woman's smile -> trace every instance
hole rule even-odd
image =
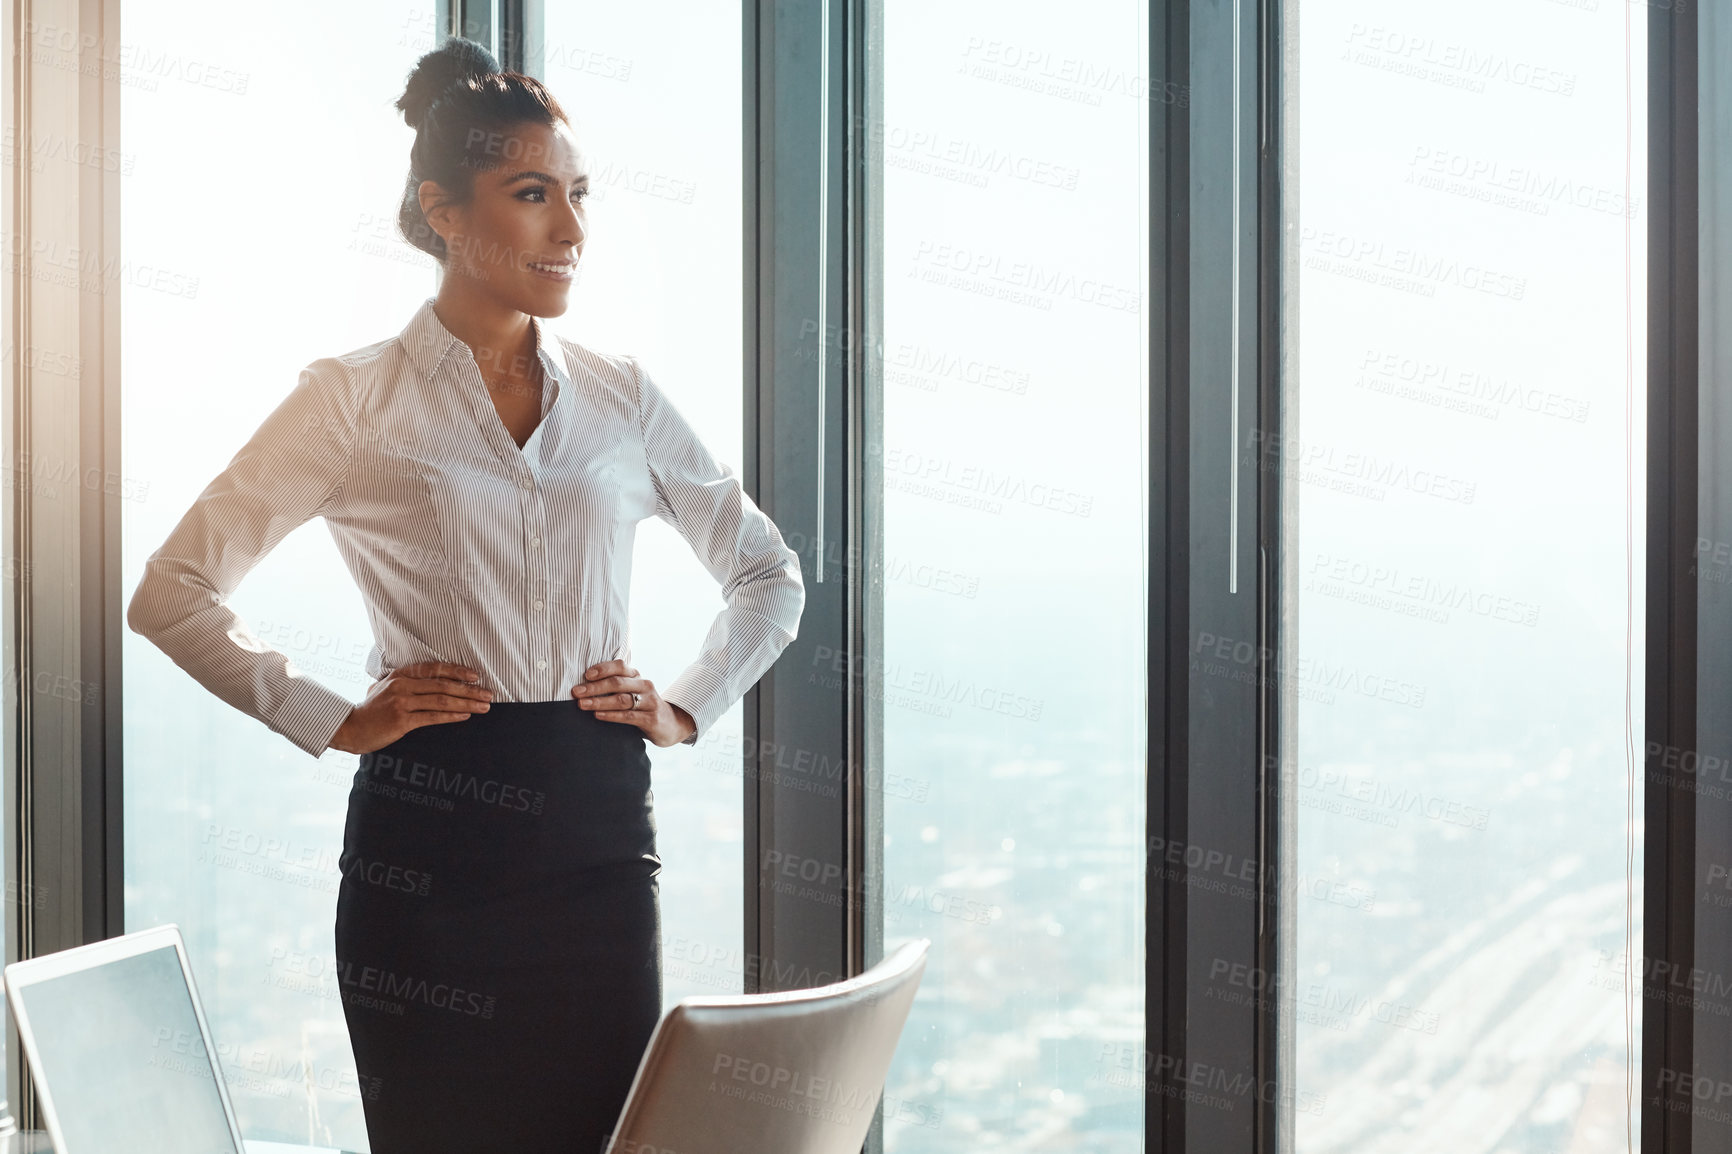
[[[562,260],[558,261],[529,261],[529,267],[538,274],[551,279],[566,282],[570,282],[575,274],[576,262],[572,260]]]

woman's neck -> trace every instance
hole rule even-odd
[[[470,348],[484,381],[491,385],[509,381],[531,381],[537,378],[535,363],[535,335],[532,317],[473,291],[466,277],[446,275],[434,302],[434,311],[442,325]]]

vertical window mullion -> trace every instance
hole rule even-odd
[[[846,975],[860,954],[849,946],[862,882],[852,872],[849,798],[858,765],[851,748],[849,716],[871,670],[858,645],[858,518],[850,509],[857,455],[849,451],[858,384],[846,357],[851,302],[850,217],[859,201],[845,194],[849,61],[858,25],[843,0],[828,0],[829,20],[818,5],[792,7],[748,0],[745,129],[749,172],[746,193],[746,385],[747,487],[800,556],[807,598],[797,638],[747,697],[745,740],[747,988],[766,991],[817,984]],[[826,102],[819,86],[827,75],[831,89]]]
[[[1269,473],[1263,446],[1278,443],[1280,426],[1273,313],[1279,265],[1268,253],[1278,127],[1263,120],[1270,80],[1267,58],[1279,51],[1269,6],[1257,1],[1207,3],[1172,0],[1151,5],[1151,397],[1147,993],[1145,1148],[1163,1152],[1272,1150],[1280,1100],[1275,1077],[1274,998],[1230,996],[1272,970],[1280,921],[1274,885],[1276,774],[1280,751],[1275,672],[1279,665],[1279,473]],[[1195,1093],[1200,1078],[1227,1093]]]

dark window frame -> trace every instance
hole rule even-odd
[[[1645,659],[1642,1025],[1640,1056],[1641,1149],[1646,1154],[1687,1154],[1693,1148],[1692,1098],[1678,1071],[1695,1071],[1693,998],[1677,999],[1676,974],[1693,974],[1701,945],[1696,921],[1697,797],[1689,774],[1677,772],[1679,750],[1702,752],[1698,713],[1698,661],[1709,632],[1724,633],[1699,619],[1695,547],[1704,480],[1700,467],[1699,389],[1697,7],[1656,4],[1648,11],[1648,178],[1646,655]],[[1713,969],[1726,970],[1724,954]]]
[[[1216,973],[1275,972],[1281,922],[1279,861],[1281,434],[1279,315],[1281,292],[1278,0],[1243,0],[1238,13],[1238,99],[1234,101],[1233,4],[1174,0],[1150,5],[1149,88],[1154,103],[1150,116],[1150,517],[1148,683],[1145,1150],[1158,1153],[1275,1150],[1283,1102],[1275,998],[1210,999],[1206,992]],[[1204,1070],[1246,1090],[1230,1110],[1190,1106],[1185,1091]],[[1236,653],[1249,641],[1248,679],[1222,679],[1205,671],[1208,655],[1223,638]],[[1235,118],[1239,151],[1239,280],[1234,284],[1230,197]],[[1227,362],[1239,357],[1239,425],[1230,425]],[[1241,317],[1238,349],[1231,348],[1229,310],[1236,289]],[[1232,474],[1239,485],[1237,519],[1229,512]]]

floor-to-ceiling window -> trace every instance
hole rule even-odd
[[[1280,983],[1291,1017],[1298,1154],[1625,1150],[1628,1082],[1640,1061],[1640,1018],[1624,994],[1640,956],[1644,472],[1645,8],[1595,2],[1397,6],[1353,0],[1306,0],[1289,26],[1284,83],[1298,107],[1288,144],[1288,423],[1278,443],[1258,446],[1265,465],[1282,469],[1296,549],[1284,562],[1295,614],[1283,672],[1296,699],[1285,835],[1295,847],[1287,887],[1297,935]]]
[[[884,4],[883,111],[863,126],[882,146],[882,439],[883,559],[883,932],[886,951],[912,936],[933,940],[926,976],[885,1087],[885,1151],[1140,1150],[1142,1141],[1144,740],[1146,453],[1147,117],[1167,93],[1147,76],[1146,4],[939,6],[909,1]]]

